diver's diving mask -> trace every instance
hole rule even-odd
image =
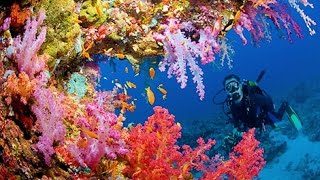
[[[230,95],[231,99],[236,103],[239,103],[242,99],[243,95],[242,91],[241,84],[239,81],[233,80],[231,81],[226,83],[225,88],[226,92]]]
[[[232,81],[228,82],[225,86],[225,90],[230,94],[234,93],[235,91],[239,90],[240,86],[240,83],[237,81]]]

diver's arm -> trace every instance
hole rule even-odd
[[[259,94],[255,94],[251,96],[250,99],[252,99],[252,100],[255,104],[255,106],[259,106],[259,107],[263,108],[263,110],[271,112],[274,111],[274,107],[273,102],[270,96],[263,95]]]

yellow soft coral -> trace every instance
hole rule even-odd
[[[76,53],[74,49],[76,39],[80,33],[80,27],[78,19],[78,15],[76,12],[76,3],[72,0],[43,0],[41,3],[41,7],[45,8],[46,14],[45,24],[47,27],[47,33],[46,40],[42,46],[42,51],[47,54],[51,55],[51,60],[60,59],[64,59],[65,61],[60,63],[67,63],[75,57]]]
[[[94,24],[92,25],[98,26],[100,25],[106,20],[107,16],[104,12],[104,8],[102,2],[99,0],[88,0],[84,2],[83,3],[81,6],[80,15],[80,19],[85,23]]]

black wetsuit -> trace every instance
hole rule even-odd
[[[282,119],[287,103],[283,103],[280,108],[278,112],[275,112],[273,102],[270,96],[268,95],[257,86],[249,86],[247,83],[242,86],[243,97],[240,103],[236,104],[229,97],[228,104],[229,108],[232,115],[232,120],[234,127],[238,129],[238,131],[246,131],[250,128],[261,128],[268,124],[274,127],[275,121],[279,121]]]

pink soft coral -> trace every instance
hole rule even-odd
[[[45,164],[50,165],[51,156],[54,154],[53,142],[59,142],[63,143],[66,131],[63,123],[64,111],[62,104],[64,97],[63,95],[55,95],[53,89],[48,89],[38,86],[33,95],[34,95],[36,102],[32,107],[32,111],[36,116],[37,120],[37,124],[41,133],[42,133],[36,146],[39,151],[43,153],[45,160]]]
[[[176,19],[169,19],[167,24],[162,24],[164,30],[162,34],[155,34],[154,36],[158,41],[162,41],[166,55],[164,59],[161,63],[159,67],[160,71],[165,71],[165,69],[168,65],[168,77],[171,78],[173,74],[179,83],[181,83],[181,89],[186,87],[188,78],[186,70],[188,66],[193,76],[193,81],[197,86],[197,92],[201,100],[203,99],[205,94],[203,80],[203,72],[201,68],[198,64],[198,58],[202,65],[206,64],[214,60],[214,53],[220,52],[220,47],[214,34],[212,28],[208,27],[200,30],[196,30],[190,22],[181,23]],[[189,32],[196,31],[199,36],[199,40],[195,41],[185,35],[184,30]]]
[[[23,37],[19,36],[15,39],[14,43],[15,51],[16,51],[15,56],[16,61],[19,71],[23,71],[27,73],[31,79],[32,78],[33,78],[35,74],[45,69],[47,58],[45,55],[39,56],[37,54],[41,46],[45,39],[46,33],[46,27],[41,27],[41,31],[37,37],[38,28],[42,25],[44,18],[45,20],[45,13],[43,9],[41,9],[39,13],[38,21],[35,17],[32,20],[28,19],[25,27],[25,31]]]
[[[86,104],[85,112],[86,116],[82,117],[78,121],[78,125],[80,125],[82,129],[82,132],[75,142],[68,145],[67,149],[70,152],[80,165],[85,167],[88,166],[94,170],[96,170],[98,164],[102,157],[106,157],[109,159],[115,159],[119,156],[125,155],[128,151],[125,143],[122,137],[120,127],[117,126],[117,117],[114,113],[106,112],[104,108],[96,102],[90,102]]]

